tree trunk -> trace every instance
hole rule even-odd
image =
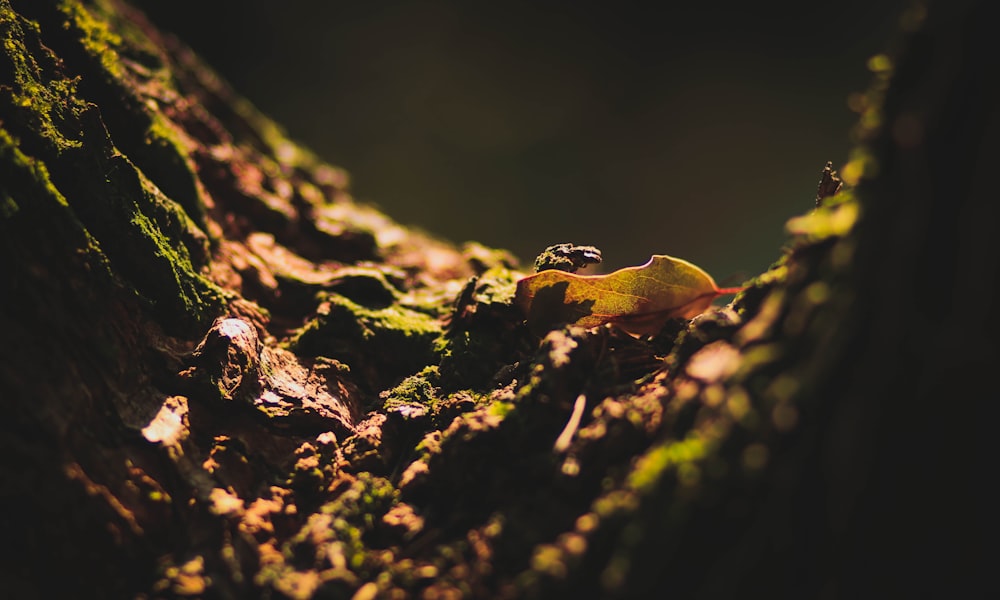
[[[905,47],[896,60],[874,59],[874,83],[862,102],[858,150],[843,170],[843,190],[828,173],[815,210],[789,222],[790,244],[734,301],[688,321],[672,320],[655,336],[633,337],[612,325],[533,332],[512,302],[520,270],[510,255],[474,244],[458,248],[404,227],[350,197],[347,175],[296,146],[178,42],[163,36],[121,0],[0,0],[0,273],[3,283],[0,358],[0,525],[15,554],[0,569],[10,597],[663,597],[822,597],[970,595],[984,571],[984,537],[974,510],[985,497],[985,404],[995,396],[986,373],[997,361],[997,199],[991,171],[998,162],[997,44],[992,3],[939,3],[904,17]]]

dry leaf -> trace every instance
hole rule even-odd
[[[740,291],[736,289],[720,289],[706,272],[687,261],[664,255],[654,255],[646,264],[622,269],[606,275],[579,275],[557,270],[546,270],[522,279],[518,282],[514,303],[525,313],[529,326],[537,332],[566,324],[592,327],[612,322],[636,336],[657,334],[667,320],[673,318],[691,318],[705,311],[717,296]]]

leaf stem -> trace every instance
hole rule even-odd
[[[728,295],[740,293],[746,289],[746,287],[729,287],[725,288],[718,288],[715,293],[720,296],[723,295]]]

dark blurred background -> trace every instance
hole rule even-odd
[[[688,258],[731,286],[765,269],[780,253],[784,220],[811,208],[820,171],[828,159],[838,166],[846,160],[854,117],[847,105],[847,96],[868,86],[867,58],[890,47],[905,0],[805,2],[771,8],[760,2],[604,3],[599,5],[535,1],[481,2],[402,0],[384,2],[132,0],[159,25],[191,45],[239,91],[286,128],[290,136],[351,173],[355,197],[378,205],[395,219],[457,242],[472,240],[511,250],[528,264],[548,244],[563,242],[598,245],[604,252],[606,269],[641,263],[657,252]]]

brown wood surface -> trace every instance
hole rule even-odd
[[[163,36],[139,13],[118,0],[0,0],[0,441],[0,531],[10,546],[0,564],[0,587],[8,597],[762,597],[975,597],[986,572],[987,459],[997,351],[998,127],[996,7],[990,2],[939,2],[907,13],[903,45],[876,69],[857,129],[858,152],[843,169],[840,192],[825,174],[817,202],[803,197],[803,216],[789,222],[790,242],[736,300],[689,321],[671,320],[657,335],[635,338],[613,327],[557,329],[538,337],[511,302],[516,280],[526,274],[508,254],[474,244],[458,247],[404,227],[351,197],[346,174],[295,145],[178,41]]]

